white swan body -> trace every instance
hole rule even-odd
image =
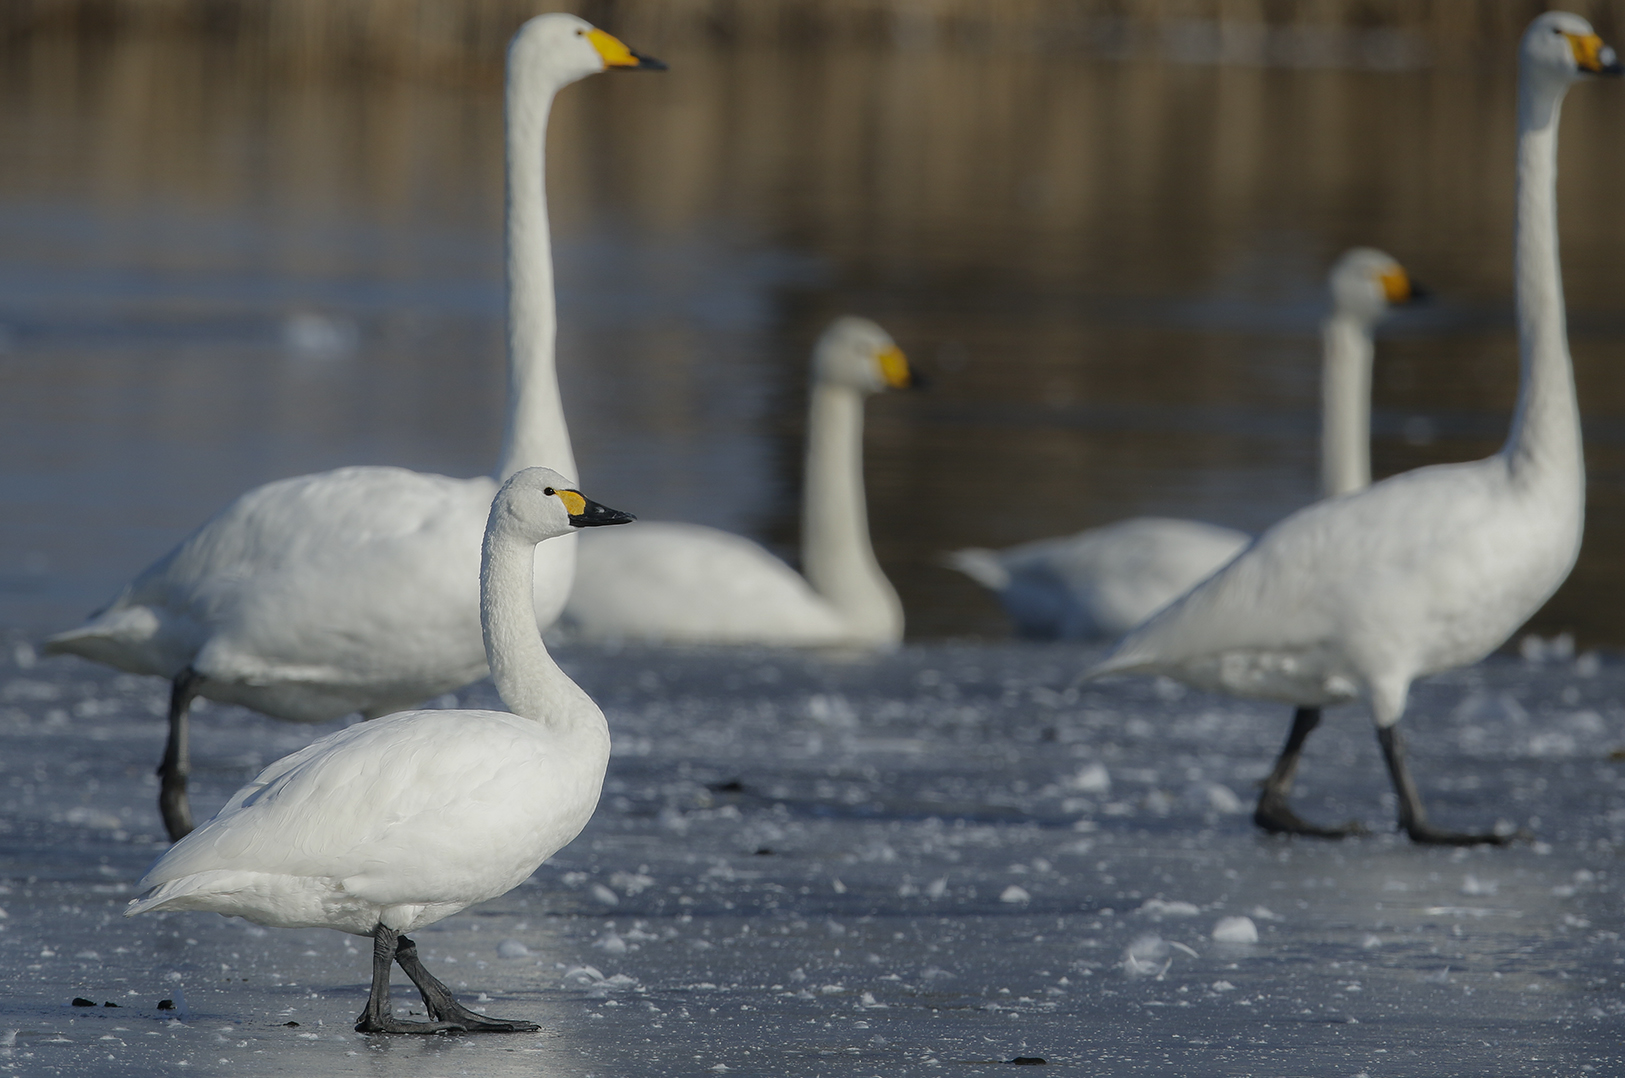
[[[998,551],[972,547],[949,553],[945,562],[997,594],[1019,637],[1043,639],[1094,639],[1121,636],[1224,566],[1252,542],[1252,536],[1237,530],[1200,522],[1158,517],[1138,517],[1066,536],[1029,542]],[[1391,257],[1366,247],[1345,252],[1329,275],[1334,310],[1323,326],[1323,488],[1328,497],[1368,485],[1371,329],[1393,304],[1408,302],[1417,293],[1402,268]]]
[[[1584,473],[1578,409],[1568,348],[1557,248],[1555,189],[1557,124],[1562,96],[1581,72],[1617,73],[1619,67],[1583,18],[1551,12],[1536,19],[1522,41],[1519,90],[1515,283],[1523,373],[1511,432],[1501,452],[1483,461],[1426,467],[1384,480],[1360,492],[1312,505],[1279,522],[1229,565],[1126,638],[1090,676],[1120,671],[1159,672],[1207,688],[1298,704],[1300,721],[1265,792],[1285,796],[1304,736],[1313,728],[1321,705],[1363,698],[1369,703],[1401,802],[1401,823],[1418,841],[1497,841],[1493,835],[1454,835],[1429,828],[1406,769],[1395,730],[1414,678],[1478,661],[1507,639],[1564,581],[1577,558],[1583,525]]]
[[[479,632],[478,561],[485,514],[500,482],[523,467],[546,464],[570,476],[576,471],[554,366],[555,309],[543,166],[547,117],[554,95],[564,86],[607,67],[658,67],[573,15],[552,14],[530,20],[510,46],[507,90],[509,351],[509,407],[501,460],[494,476],[456,479],[386,467],[354,467],[273,482],[244,494],[135,579],[112,604],[80,627],[49,638],[45,650],[83,656],[124,670],[175,679],[171,739],[165,762],[164,816],[173,838],[191,827],[185,800],[185,712],[192,695],[241,704],[285,720],[322,723],[358,710],[370,718],[462,686],[484,675],[487,666]],[[564,606],[574,569],[574,536],[537,547],[534,600],[537,623],[550,626]]]
[[[515,474],[490,507],[480,575],[484,637],[500,695],[511,711],[410,711],[351,726],[274,763],[236,793],[219,813],[172,847],[148,870],[126,915],[153,910],[206,910],[278,927],[321,927],[393,940],[392,947],[411,947],[397,936],[509,891],[582,830],[597,804],[611,748],[603,713],[552,661],[542,644],[530,603],[535,544],[571,534],[571,528],[631,519],[582,499],[557,472],[537,467]],[[455,1015],[434,1014],[437,1019],[468,1026]],[[433,1014],[433,991],[424,991]]]
[[[869,537],[862,474],[862,408],[865,395],[911,383],[906,359],[882,328],[865,319],[842,318],[825,331],[816,348],[809,420],[802,529],[805,578],[750,539],[695,524],[659,523],[583,536],[574,587],[561,622],[583,639],[700,644],[752,644],[782,646],[851,645],[889,648],[902,640],[903,614],[900,602],[875,559]]]

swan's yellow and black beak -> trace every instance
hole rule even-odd
[[[883,379],[887,386],[894,389],[918,389],[923,387],[924,381],[916,371],[912,370],[904,353],[899,347],[893,344],[879,352],[876,357]]]
[[[595,28],[586,32],[586,36],[603,60],[606,69],[637,70],[666,70],[667,66],[664,62],[635,52],[614,36],[602,30]]]
[[[577,491],[566,489],[559,489],[554,491],[566,508],[570,524],[575,527],[591,527],[622,524],[633,522],[637,519],[631,514],[609,508],[586,498]]]
[[[1430,296],[1430,292],[1409,276],[1403,268],[1395,266],[1378,277],[1386,300],[1391,305],[1402,305],[1426,299]]]
[[[1576,64],[1580,71],[1595,75],[1618,76],[1625,72],[1613,48],[1605,44],[1597,33],[1583,35],[1564,33],[1571,46]]]

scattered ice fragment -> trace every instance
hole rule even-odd
[[[1466,724],[1522,724],[1528,721],[1528,712],[1510,693],[1503,691],[1492,693],[1476,690],[1468,694],[1456,708],[1453,716],[1456,721]]]
[[[31,669],[37,661],[37,655],[31,643],[24,641],[15,644],[12,652],[13,662],[18,669]]]
[[[1206,790],[1207,803],[1213,811],[1224,814],[1240,814],[1247,811],[1245,806],[1238,796],[1224,784],[1214,783],[1208,786]]]
[[[1259,942],[1259,935],[1255,923],[1251,918],[1244,916],[1228,916],[1220,919],[1212,930],[1211,937],[1216,942],[1240,944],[1251,944]]]
[[[589,891],[596,901],[607,906],[616,906],[619,900],[615,893],[606,886],[600,883],[594,883]]]
[[[564,874],[561,878],[562,882],[567,886],[572,887],[578,887],[586,882],[589,878],[588,873],[577,871],[572,871]]]
[[[656,883],[652,877],[642,873],[628,873],[621,870],[612,874],[609,881],[610,885],[623,891],[629,897],[634,896]]]
[[[1063,784],[1072,792],[1100,795],[1106,794],[1111,789],[1111,779],[1105,766],[1097,761],[1085,765],[1079,772]]]
[[[1461,888],[1461,894],[1472,896],[1482,896],[1493,895],[1498,892],[1499,884],[1496,880],[1481,880],[1469,873],[1464,878]]]
[[[1276,914],[1261,905],[1256,905],[1250,912],[1251,917],[1256,920],[1275,921],[1285,919],[1280,915]]]
[[[1159,935],[1149,934],[1137,938],[1125,951],[1123,965],[1125,972],[1131,976],[1161,976],[1171,965],[1172,960],[1169,956],[1170,947]]]
[[[1376,934],[1367,934],[1362,941],[1361,947],[1368,950],[1376,949],[1382,946],[1382,941]]]
[[[933,900],[941,898],[947,892],[948,886],[948,882],[946,877],[942,877],[931,882],[925,889],[925,894]]]
[[[1589,651],[1576,658],[1574,665],[1574,672],[1578,677],[1589,678],[1594,677],[1599,673],[1601,666],[1601,659],[1595,651]]]
[[[627,953],[628,945],[623,937],[622,937],[612,929],[608,929],[600,938],[594,941],[593,947],[603,949],[608,953],[618,955]]]
[[[834,892],[838,894],[846,894],[848,889],[844,883],[838,878],[832,878],[831,883]]]
[[[1212,983],[1210,987],[1212,991],[1221,993],[1235,990],[1235,986],[1230,982],[1226,980],[1220,980]]]
[[[355,350],[360,340],[360,329],[353,320],[340,316],[334,316],[308,311],[290,313],[283,320],[281,334],[284,348],[290,353],[312,358],[337,358],[347,355]]]
[[[1000,902],[1016,904],[1028,902],[1032,899],[1030,893],[1022,887],[1012,884],[1004,889],[1000,896]]]
[[[1194,904],[1184,901],[1153,898],[1145,901],[1135,912],[1147,915],[1159,919],[1163,917],[1184,917],[1195,916],[1200,913],[1200,908]]]
[[[1441,969],[1434,972],[1422,974],[1419,978],[1422,982],[1438,984],[1450,984],[1450,967],[1446,966]]]

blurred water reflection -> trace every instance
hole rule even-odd
[[[996,604],[934,560],[947,547],[1009,543],[1151,511],[1259,529],[1315,494],[1316,329],[1325,269],[1344,246],[1372,243],[1395,254],[1442,298],[1394,322],[1378,348],[1375,472],[1490,453],[1501,439],[1517,376],[1510,304],[1512,81],[1509,46],[1469,66],[1391,72],[1200,65],[1020,49],[770,50],[633,43],[671,61],[666,76],[597,78],[565,92],[554,114],[549,166],[561,294],[561,369],[585,485],[608,504],[745,531],[794,556],[805,351],[828,317],[850,310],[878,317],[937,379],[933,394],[870,403],[870,510],[881,560],[904,596],[913,635],[1003,633]],[[245,51],[186,37],[23,38],[0,56],[0,627],[36,630],[73,622],[233,495],[270,478],[360,461],[474,475],[494,462],[502,416],[500,82],[494,68],[465,80],[415,81],[329,67],[294,74],[261,66]],[[1592,513],[1580,568],[1537,624],[1625,642],[1625,576],[1613,556],[1625,527],[1625,312],[1618,266],[1625,235],[1619,88],[1580,86],[1566,108],[1561,189],[1565,273],[1588,445]]]

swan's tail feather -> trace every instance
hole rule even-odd
[[[944,555],[940,563],[966,575],[988,589],[997,592],[1002,591],[1009,586],[1011,575],[999,559],[997,552],[984,548],[965,548]]]

